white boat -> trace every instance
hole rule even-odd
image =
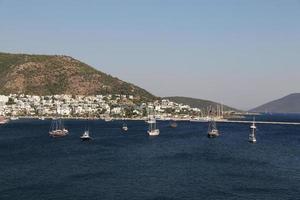
[[[256,138],[255,133],[257,128],[255,124],[255,120],[254,118],[252,125],[250,126],[251,132],[249,135],[249,137],[248,141],[251,143],[256,143]]]
[[[159,129],[157,129],[156,124],[156,120],[155,118],[151,118],[148,122],[149,126],[148,134],[151,136],[158,136],[160,133]]]
[[[109,117],[107,117],[103,120],[106,122],[109,122],[113,120]]]
[[[208,137],[210,138],[214,138],[219,136],[219,132],[217,128],[216,123],[214,120],[211,120],[209,123],[208,133]]]
[[[83,135],[80,137],[82,141],[85,141],[92,140],[92,139],[89,134],[89,130],[85,130],[87,131],[84,131]]]
[[[126,132],[127,130],[128,132],[128,127],[126,123],[124,123],[122,127],[122,130]]]
[[[65,128],[64,127],[63,123],[61,119],[56,119],[52,120],[51,126],[49,131],[49,135],[53,137],[63,137],[67,135],[68,135],[69,131]]]
[[[20,117],[12,116],[11,115],[10,120],[15,121],[13,120],[18,120],[19,118]]]
[[[39,120],[45,120],[45,117],[41,116],[43,117],[39,117]]]
[[[205,118],[196,118],[190,119],[190,122],[207,122],[211,120],[212,119],[207,117]]]

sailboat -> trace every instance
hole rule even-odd
[[[65,128],[64,127],[63,123],[61,119],[53,119],[51,125],[49,132],[49,135],[53,137],[61,137],[65,136],[69,133],[67,129]]]
[[[92,139],[89,134],[89,130],[87,130],[89,129],[85,130],[82,136],[80,137],[82,141],[87,141],[92,140]]]
[[[151,136],[158,136],[160,133],[159,129],[157,129],[156,124],[156,120],[154,117],[152,118],[148,121],[149,127],[148,134]]]
[[[213,119],[209,122],[208,133],[208,137],[210,138],[214,138],[219,136],[219,132],[217,128],[216,123],[214,119]]]
[[[128,132],[128,127],[126,123],[123,123],[122,130],[126,132],[127,130]]]
[[[255,124],[255,117],[251,126],[250,125],[251,133],[249,135],[249,140],[247,140],[251,143],[256,143],[256,139],[255,134],[257,128]]]
[[[87,141],[92,140],[92,137],[90,137],[89,124],[89,115],[86,123],[86,128],[83,134],[81,135],[80,139],[83,141]]]

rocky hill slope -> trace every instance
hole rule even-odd
[[[156,97],[145,90],[132,84],[123,81],[99,71],[90,66],[71,57],[67,56],[60,56],[17,54],[0,53],[0,94],[7,94],[14,93],[18,94],[22,93],[27,94],[43,95],[64,94],[85,95],[108,94],[119,94],[134,95],[140,99],[151,100],[155,99]]]

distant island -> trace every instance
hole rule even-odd
[[[269,102],[250,110],[250,112],[269,113],[300,113],[300,93],[293,93],[282,98]]]

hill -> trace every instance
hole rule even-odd
[[[283,113],[300,113],[300,93],[295,93],[284,97],[267,103],[250,110],[252,112],[264,112]]]
[[[173,97],[165,97],[165,99],[169,99],[169,100],[174,102],[183,104],[188,105],[195,108],[199,108],[202,110],[207,110],[207,108],[211,106],[214,108],[215,108],[219,105],[222,105],[219,103],[207,100],[193,98],[185,97],[181,97],[175,96]],[[223,106],[224,111],[237,111],[239,110],[234,108],[224,105]]]
[[[69,56],[47,55],[38,55],[18,54],[0,53],[0,94],[8,94],[13,93],[18,94],[22,93],[26,94],[43,95],[65,94],[84,95],[109,94],[119,94],[134,95],[141,99],[152,100],[157,98],[145,90],[132,84],[123,81],[97,70],[92,67]]]

